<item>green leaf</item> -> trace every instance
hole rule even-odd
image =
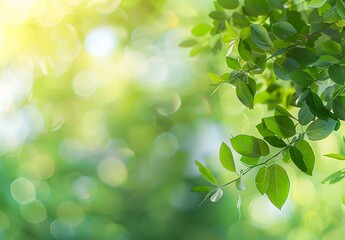
[[[273,44],[266,29],[262,26],[257,24],[251,24],[250,27],[251,34],[253,39],[253,42],[261,49],[267,51],[272,49],[273,48]]]
[[[199,43],[195,40],[193,39],[189,39],[187,40],[186,40],[180,43],[179,46],[182,47],[187,48],[195,46],[195,45]]]
[[[212,202],[216,202],[223,196],[223,192],[222,189],[218,188],[216,192],[212,195],[210,199]]]
[[[254,61],[254,59],[252,55],[252,52],[249,46],[244,41],[240,40],[238,47],[238,52],[241,58],[246,61]]]
[[[250,109],[253,109],[254,105],[254,97],[252,93],[249,85],[245,83],[240,81],[237,85],[236,88],[236,94],[239,100],[246,106]]]
[[[262,167],[257,173],[255,180],[256,186],[258,190],[262,195],[265,194],[268,189],[270,182],[270,172],[267,167]]]
[[[276,135],[270,131],[266,129],[263,123],[259,123],[261,124],[256,125],[256,127],[259,132],[263,137],[274,136]]]
[[[327,0],[311,0],[309,4],[309,7],[314,8],[319,8],[323,6],[326,1],[327,3]]]
[[[269,186],[266,192],[267,195],[271,202],[279,209],[283,206],[286,201],[287,198],[289,193],[290,183],[288,176],[284,168],[276,164],[274,164],[269,167]]]
[[[333,184],[338,182],[344,178],[345,176],[345,168],[342,169],[330,175],[322,181],[323,184],[327,183],[329,184]]]
[[[275,36],[279,39],[284,40],[291,40],[291,41],[295,40],[296,37],[294,36],[297,36],[297,30],[289,23],[284,21],[280,21],[273,24],[272,25],[272,31]]]
[[[315,66],[320,67],[325,67],[332,64],[336,64],[340,61],[334,57],[330,55],[324,55],[319,58],[319,59],[314,62],[308,65],[311,67]]]
[[[345,120],[345,96],[338,96],[334,99],[333,104],[333,111],[334,113],[339,119],[344,120]]]
[[[198,37],[204,36],[205,35],[210,32],[211,28],[211,26],[207,24],[203,23],[201,24],[200,24],[196,26],[191,30],[192,34]]]
[[[245,15],[238,13],[240,12],[234,12],[232,15],[232,21],[234,26],[238,26],[240,28],[248,27],[250,26],[250,22],[247,17],[243,16]]]
[[[338,43],[334,41],[333,41],[329,40],[331,41],[326,41],[322,43],[321,47],[324,52],[336,55],[340,53],[341,53],[341,45]]]
[[[238,7],[239,5],[239,1],[237,0],[217,0],[220,6],[224,7],[222,8],[230,9],[234,9]]]
[[[253,136],[251,136],[242,134],[237,136],[230,139],[232,145],[235,150],[235,151],[244,156],[252,158],[256,158],[262,156],[267,156],[269,153],[269,149],[268,145],[264,141]]]
[[[327,110],[324,106],[322,101],[319,96],[315,93],[311,91],[310,91],[306,98],[306,103],[308,106],[310,111],[316,116],[322,119],[326,119],[329,115]]]
[[[215,20],[227,20],[227,16],[224,12],[220,11],[213,11],[209,14],[209,18],[210,17]]]
[[[217,182],[211,171],[206,167],[199,162],[197,161],[195,161],[195,164],[198,166],[199,170],[199,171],[205,180],[214,185],[217,185]]]
[[[288,138],[293,136],[296,134],[296,130],[295,126],[293,122],[290,118],[286,116],[280,115],[281,116],[276,116],[264,118],[262,120],[264,127],[271,132],[275,133],[275,134],[281,138]]]
[[[209,72],[208,75],[208,77],[212,80],[217,83],[219,83],[223,82],[223,81],[222,77],[216,74]]]
[[[310,111],[308,106],[303,102],[302,106],[298,113],[298,120],[300,124],[304,126],[305,125],[309,124],[314,118],[314,116]]]
[[[290,74],[289,75],[292,81],[301,86],[307,87],[315,83],[315,79],[309,74],[303,71],[297,71]]]
[[[234,159],[231,151],[229,147],[223,141],[222,143],[219,151],[219,155],[220,161],[223,167],[228,170],[232,172],[236,172],[236,169]]]
[[[212,190],[212,187],[206,186],[197,186],[193,187],[191,191],[194,192],[208,192]]]
[[[307,170],[307,168],[303,160],[303,156],[302,154],[296,147],[292,146],[289,149],[290,156],[292,160],[295,164],[302,172],[306,172]]]
[[[293,118],[293,116],[283,107],[279,105],[276,105],[274,111],[275,109],[274,114],[275,116],[282,115],[287,116]]]
[[[264,137],[264,140],[270,144],[270,145],[274,147],[281,148],[287,146],[285,142],[280,138],[275,136],[266,136],[268,137]]]
[[[256,157],[258,158],[253,158],[242,156],[240,159],[240,160],[243,164],[251,166],[255,165],[259,162],[260,158]]]
[[[345,71],[344,67],[341,66],[337,64],[332,64],[334,65],[329,66],[328,70],[329,76],[333,82],[338,83],[336,84],[344,85],[345,81]]]
[[[306,172],[308,175],[312,175],[314,167],[315,161],[315,156],[313,150],[310,146],[308,142],[304,140],[299,140],[295,143],[295,147],[302,153],[303,157],[303,161],[307,169]]]
[[[331,134],[335,128],[337,124],[337,121],[331,118],[328,118],[324,120],[322,119],[318,119],[311,123],[307,128],[306,133],[309,139],[313,141],[316,141],[321,140],[325,138]]]
[[[230,57],[226,57],[226,62],[228,67],[236,71],[242,70],[241,69],[241,67],[238,61]]]
[[[242,179],[241,177],[237,179],[235,183],[236,187],[239,191],[245,191],[245,189],[246,189]]]
[[[268,13],[269,11],[269,5],[267,1],[265,0],[244,0],[244,8],[246,13],[250,16],[255,16],[264,15]]]
[[[341,160],[345,160],[345,155],[334,153],[329,154],[323,155],[334,159]]]
[[[336,9],[339,16],[343,19],[345,19],[345,5],[341,0],[337,0],[336,5]]]

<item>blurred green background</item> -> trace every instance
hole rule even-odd
[[[221,169],[218,159],[218,149],[222,141],[229,142],[229,136],[241,133],[257,135],[255,126],[267,112],[266,106],[257,106],[254,112],[243,108],[231,87],[223,86],[217,94],[210,96],[213,90],[209,85],[208,72],[226,73],[225,54],[216,56],[206,52],[197,57],[191,58],[188,51],[179,47],[179,43],[190,36],[190,30],[195,24],[212,22],[207,16],[212,7],[212,1],[188,0],[0,0],[0,7],[0,184],[0,239],[170,239],[197,240],[226,239],[328,239],[345,239],[345,207],[341,205],[341,197],[345,192],[343,183],[324,185],[320,183],[328,174],[341,168],[344,164],[321,157],[326,153],[344,151],[343,135],[345,128],[314,146],[318,154],[314,177],[307,177],[286,164],[291,181],[291,192],[286,204],[280,212],[256,191],[252,173],[244,179],[247,190],[241,194],[242,205],[237,209],[239,194],[231,185],[217,204],[207,201],[199,208],[204,195],[189,192],[194,185],[205,183],[194,165],[196,159],[204,163],[217,173],[217,178],[225,182],[235,177]]]

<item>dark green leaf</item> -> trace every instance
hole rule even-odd
[[[297,36],[297,30],[289,23],[284,21],[280,21],[275,23],[272,25],[272,31],[277,38],[283,40],[287,40],[287,41],[291,40],[291,41],[295,40],[296,37],[294,36]]]
[[[223,167],[228,170],[232,172],[236,172],[236,169],[234,159],[231,151],[229,147],[223,142],[221,145],[219,152],[219,155],[220,161]]]
[[[338,96],[334,99],[333,104],[333,111],[334,113],[339,119],[344,120],[345,120],[345,96]]]
[[[314,116],[310,111],[308,106],[303,102],[302,106],[298,113],[298,120],[301,125],[306,125],[310,123],[314,118]]]
[[[255,165],[259,162],[260,158],[256,157],[258,158],[253,158],[242,156],[240,159],[240,160],[243,164],[251,166]]]
[[[293,146],[289,148],[289,150],[290,156],[292,160],[295,164],[302,172],[306,172],[307,170],[307,168],[303,160],[303,157],[302,153],[295,147]]]
[[[209,14],[209,18],[210,16],[212,19],[219,20],[226,20],[227,18],[227,16],[224,12],[220,11],[213,11]]]
[[[193,187],[191,191],[194,192],[208,192],[212,190],[212,187],[206,186],[197,186]]]
[[[246,12],[249,16],[255,16],[264,15],[268,13],[269,11],[269,5],[267,1],[265,0],[244,0],[244,8]]]
[[[233,25],[242,28],[250,26],[250,21],[247,19],[248,18],[238,12],[234,12],[232,16]]]
[[[337,0],[336,5],[336,9],[339,16],[343,19],[345,19],[345,5],[341,0]]]
[[[254,57],[252,56],[252,52],[250,48],[247,43],[241,40],[240,41],[238,47],[238,52],[241,58],[246,61],[254,61]]]
[[[338,182],[344,178],[345,176],[345,168],[343,169],[342,169],[330,175],[325,179],[321,182],[324,184],[326,183],[330,184],[333,184]]]
[[[250,27],[251,33],[253,40],[254,43],[261,49],[267,51],[272,49],[273,48],[273,44],[266,29],[262,26],[257,24],[251,24]]]
[[[308,65],[311,67],[314,66],[321,67],[325,67],[329,65],[338,63],[340,61],[334,57],[330,55],[324,55],[319,58],[319,59],[314,62]]]
[[[268,137],[264,137],[264,140],[270,144],[270,145],[275,147],[280,148],[287,146],[285,142],[280,138],[275,136],[266,136]]]
[[[230,139],[232,145],[235,150],[235,151],[244,156],[252,158],[256,158],[262,156],[267,156],[269,153],[269,148],[267,144],[262,140],[255,137],[242,134]]]
[[[314,83],[315,83],[315,79],[309,74],[303,71],[297,71],[290,74],[289,75],[292,81],[301,86],[307,87]]]
[[[275,136],[275,134],[271,132],[264,127],[263,123],[259,123],[261,124],[256,125],[256,127],[259,132],[263,137],[274,136]]]
[[[258,172],[255,179],[256,186],[258,190],[262,195],[265,194],[268,189],[270,182],[270,172],[267,167],[262,167]]]
[[[269,176],[270,174],[269,186],[266,192],[267,195],[271,202],[279,209],[283,206],[287,198],[289,193],[290,183],[288,176],[284,168],[276,164],[269,166]]]
[[[306,131],[306,133],[309,139],[313,141],[316,141],[321,140],[325,138],[331,134],[335,128],[337,124],[337,121],[331,118],[328,118],[324,120],[320,119],[318,119],[311,123],[308,127]]]
[[[345,160],[345,155],[334,153],[330,154],[323,155],[334,159],[341,160]]]
[[[296,132],[295,126],[293,122],[289,117],[281,115],[282,116],[275,116],[261,119],[265,128],[271,132],[275,133],[275,134],[281,138],[288,138],[293,136],[297,133]]]
[[[306,103],[308,106],[310,111],[316,116],[322,119],[326,119],[329,115],[327,110],[324,106],[321,99],[320,98],[317,94],[311,91],[310,91],[307,97],[306,98]]]
[[[344,85],[345,81],[345,71],[344,67],[341,66],[337,64],[332,64],[334,65],[329,66],[328,70],[329,76],[333,82],[338,83],[336,84]]]
[[[253,109],[254,103],[254,96],[253,96],[249,85],[245,83],[240,81],[237,85],[236,88],[236,94],[239,100],[246,106],[250,109]]]
[[[222,8],[230,9],[234,9],[238,7],[239,5],[239,1],[237,0],[217,0],[220,6],[224,7]]]
[[[217,185],[217,182],[211,171],[206,167],[199,162],[197,161],[195,161],[195,164],[198,166],[199,170],[199,171],[203,177],[203,178],[209,182],[214,185]]]
[[[304,140],[298,140],[295,144],[295,148],[296,148],[302,153],[303,157],[303,161],[307,169],[306,172],[308,175],[312,175],[314,167],[315,161],[315,156],[313,150],[310,146],[308,142]]]

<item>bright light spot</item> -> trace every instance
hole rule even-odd
[[[30,223],[35,224],[37,224],[43,221],[47,218],[47,212],[45,207],[40,201],[36,200],[32,202],[24,205],[21,205],[21,213],[24,219]]]
[[[60,151],[60,156],[67,162],[72,163],[76,163],[80,161],[83,157],[84,155],[84,151],[81,145],[78,140],[72,139],[66,139],[60,144],[59,153]]]
[[[160,83],[164,82],[168,79],[169,69],[168,65],[164,58],[158,57],[152,57],[148,59],[146,63],[148,67],[147,68],[145,73],[143,77],[147,82],[154,83]]]
[[[165,96],[158,100],[157,104],[156,109],[158,113],[164,116],[168,116],[178,111],[181,106],[181,99],[179,95],[177,94],[166,94]]]
[[[292,187],[291,188],[291,195],[295,202],[303,206],[309,206],[314,200],[316,196],[316,192],[315,188],[313,184],[310,180],[303,177],[302,177],[297,180],[294,182]]]
[[[90,177],[85,176],[81,176],[73,182],[73,190],[76,196],[81,199],[84,200],[89,201],[93,199],[97,194],[98,190],[98,188],[94,180]]]
[[[116,33],[112,28],[104,26],[105,27],[99,27],[91,30],[87,35],[84,42],[86,50],[89,54],[95,57],[101,57],[106,56],[112,54],[115,49],[117,48],[118,42],[118,38]]]
[[[87,6],[88,8],[95,7],[96,9],[97,10],[102,13],[108,14],[112,12],[118,7],[121,2],[121,0],[90,0]]]
[[[118,186],[122,184],[127,180],[128,176],[127,168],[126,167],[124,163],[120,160],[115,158],[108,158],[103,160],[99,163],[97,171],[98,171],[99,178],[105,183],[111,186]]]
[[[154,141],[156,151],[165,156],[171,156],[177,151],[179,147],[179,143],[176,137],[171,133],[166,132],[161,134],[155,139],[155,143]]]
[[[58,206],[57,211],[57,215],[61,221],[66,223],[67,224],[72,226],[76,226],[80,224],[84,219],[84,212],[82,208],[76,203],[71,201],[65,201]]]
[[[13,197],[18,203],[23,204],[27,204],[35,200],[36,196],[36,193],[35,188],[32,182],[29,180],[25,178],[17,178],[16,180],[12,182],[11,187],[11,193]]]
[[[75,76],[73,80],[73,89],[76,94],[81,97],[89,97],[94,94],[98,86],[98,78],[96,74],[94,72],[90,71],[83,71],[85,72],[80,72],[76,75]]]

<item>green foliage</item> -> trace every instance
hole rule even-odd
[[[259,170],[255,178],[256,186],[261,194],[266,194],[274,205],[280,209],[287,199],[290,183],[283,165],[292,163],[305,174],[312,175],[316,159],[313,149],[307,141],[318,141],[326,138],[340,127],[341,120],[345,120],[345,56],[343,40],[345,36],[343,29],[345,22],[345,1],[312,0],[306,2],[261,0],[227,1],[218,0],[214,11],[209,14],[213,21],[213,27],[210,31],[210,39],[221,39],[227,51],[225,58],[228,71],[222,75],[211,75],[217,90],[220,85],[229,84],[233,86],[238,99],[247,109],[255,109],[256,104],[265,104],[269,110],[274,110],[273,114],[263,118],[256,127],[261,137],[260,138],[244,134],[237,135],[230,139],[233,148],[240,156],[239,160],[246,166],[239,177],[219,186],[222,188],[232,183],[236,184],[238,190],[243,190],[242,177],[253,169],[263,165]],[[235,161],[229,147],[223,143],[220,150],[220,160],[225,169],[235,172]],[[324,183],[334,183],[345,177],[343,169],[325,178]],[[344,160],[341,154],[331,154],[326,156],[340,160]],[[269,145],[279,151],[270,156],[271,151]],[[270,163],[273,159],[277,161],[282,160],[285,164]],[[295,117],[291,112],[299,112]]]

